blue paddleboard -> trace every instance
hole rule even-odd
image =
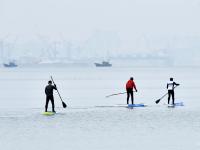
[[[147,105],[141,104],[128,104],[128,107],[145,107]]]
[[[184,106],[183,102],[177,102],[173,105],[174,104],[168,104],[168,107],[173,107],[180,106]]]

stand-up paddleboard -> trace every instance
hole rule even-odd
[[[47,111],[49,112],[43,112],[42,115],[51,116],[57,114],[55,112],[51,112]]]
[[[169,104],[166,106],[170,107],[183,106],[184,106],[183,102],[176,102],[176,104],[175,102],[173,106],[173,104]]]
[[[128,104],[128,107],[131,107],[129,108],[134,107],[146,107],[147,105],[140,103],[142,104]]]

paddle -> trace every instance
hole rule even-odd
[[[121,93],[112,94],[107,96],[106,97],[106,98],[117,95],[119,95],[127,93],[128,92],[123,92]]]
[[[106,96],[106,98],[113,96],[119,95],[127,93],[128,92],[119,92],[121,93],[117,93]],[[137,91],[132,91],[135,92]]]
[[[56,90],[59,96],[63,106],[63,108],[66,108],[67,106],[64,101],[63,101],[61,96],[57,88]],[[52,76],[51,75],[51,79],[54,85],[55,85],[55,83]]]
[[[167,93],[164,95],[159,99],[154,102],[157,104],[161,101],[159,100],[161,100],[167,95],[169,94]],[[178,85],[173,88],[175,89]]]

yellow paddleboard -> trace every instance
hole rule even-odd
[[[50,116],[56,114],[55,112],[51,112],[47,111],[49,112],[43,112],[42,115],[45,115]]]

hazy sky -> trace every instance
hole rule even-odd
[[[97,30],[117,32],[121,39],[127,47],[131,47],[132,43],[132,40],[142,36],[146,36],[151,38],[156,37],[187,36],[200,36],[200,0],[0,0],[0,38],[6,35],[17,35],[24,38],[30,38],[36,34],[44,35],[49,37],[58,38],[61,36],[68,40],[86,40]]]

